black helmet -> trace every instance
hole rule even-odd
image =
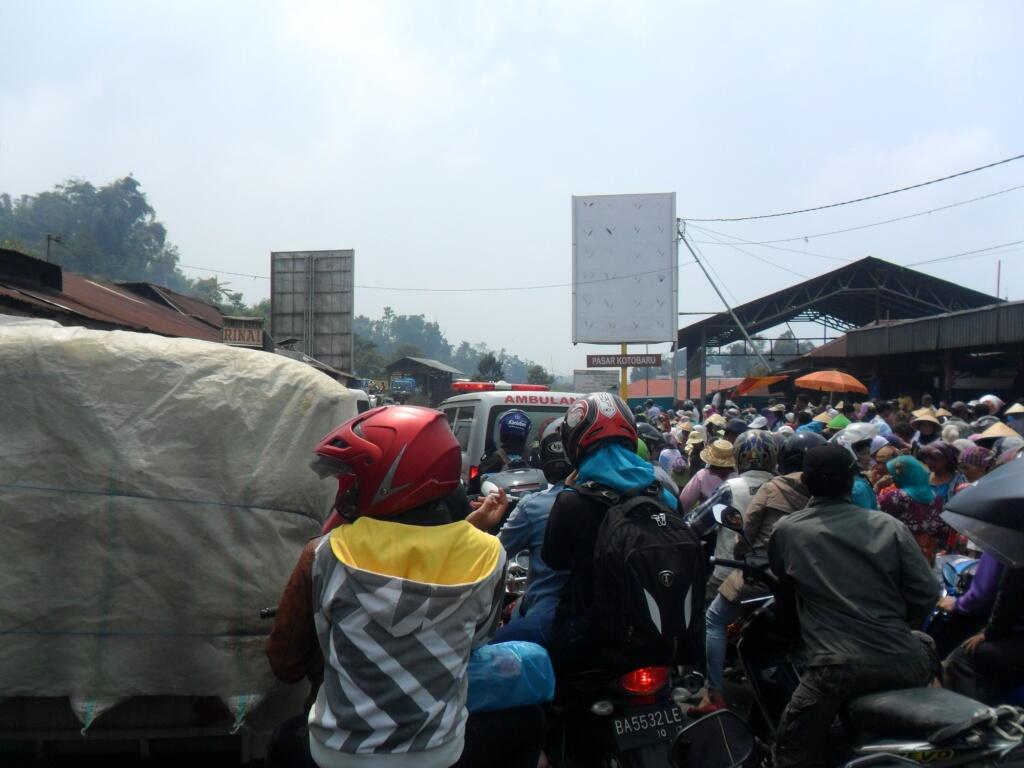
[[[667,447],[668,443],[664,436],[657,428],[650,424],[646,423],[637,423],[637,430],[638,436],[647,446],[651,462],[656,462],[661,451]]]
[[[724,428],[724,432],[739,435],[745,432],[749,429],[748,423],[739,418],[733,418],[727,422]]]
[[[562,441],[561,426],[564,418],[558,418],[547,425],[541,438],[540,445],[540,455],[542,467],[546,480],[551,484],[565,479],[572,472],[572,467],[567,458]]]
[[[819,434],[808,431],[797,431],[786,440],[779,453],[778,460],[779,474],[787,474],[802,471],[804,454],[811,449],[826,444],[826,439]]]

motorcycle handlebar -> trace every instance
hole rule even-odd
[[[776,581],[775,576],[770,569],[769,563],[766,558],[757,558],[757,562],[751,562],[747,560],[739,560],[711,557],[710,562],[712,566],[720,565],[725,567],[738,569],[747,575],[761,581],[771,587]]]

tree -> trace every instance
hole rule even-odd
[[[148,202],[139,182],[130,175],[99,187],[82,180],[69,180],[49,191],[12,200],[9,195],[0,195],[0,241],[19,242],[31,255],[45,256],[48,234],[61,236],[61,241],[51,247],[51,260],[71,270],[91,276],[116,280],[153,282],[179,291],[189,290],[189,281],[180,270],[178,250],[167,240],[167,231]]]
[[[394,359],[397,359],[405,357],[422,357],[423,353],[416,344],[402,343],[395,348],[394,355]]]
[[[555,378],[553,375],[548,374],[544,367],[538,364],[532,364],[527,369],[527,383],[532,384],[545,385],[550,387],[553,383]]]
[[[497,381],[504,380],[505,376],[505,372],[503,364],[493,352],[489,352],[480,359],[478,366],[478,380],[487,381]]]
[[[354,334],[354,357],[353,366],[356,374],[363,378],[378,380],[384,379],[384,368],[385,362],[377,352],[376,343],[358,334]]]

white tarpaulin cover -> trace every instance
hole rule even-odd
[[[317,533],[337,487],[319,479],[308,467],[314,445],[333,427],[356,413],[353,393],[307,365],[277,355],[192,340],[124,332],[103,332],[38,323],[1,323],[0,332],[0,696],[67,697],[109,704],[136,695],[217,695],[232,705],[258,700],[274,681],[262,650],[270,623],[259,618],[259,608],[275,605],[305,542]]]

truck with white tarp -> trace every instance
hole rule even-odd
[[[260,608],[275,605],[305,542],[317,534],[334,498],[335,486],[309,470],[312,449],[327,431],[356,414],[356,394],[307,365],[276,355],[208,342],[138,333],[95,331],[3,317],[0,323],[0,620],[0,746],[6,753],[28,751],[44,756],[83,744],[113,743],[146,753],[208,742],[241,750],[242,760],[259,756],[273,727],[300,711],[306,688],[276,684],[263,652],[269,625],[259,617]]]

